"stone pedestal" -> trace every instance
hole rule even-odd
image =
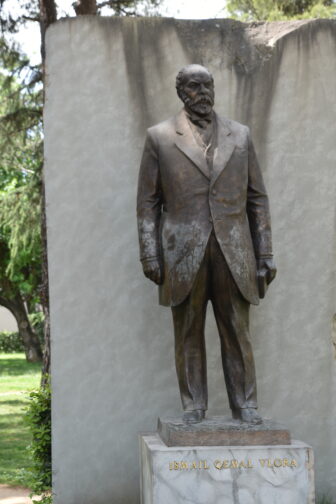
[[[265,418],[261,424],[253,425],[238,421],[227,417],[216,416],[204,419],[201,423],[191,424],[187,424],[180,418],[175,418],[171,417],[158,419],[158,433],[163,441],[168,446],[217,446],[252,445],[289,445],[291,441],[289,430],[276,422]]]
[[[313,453],[311,447],[299,441],[292,441],[291,445],[267,446],[216,446],[167,447],[156,433],[140,436],[141,482],[141,504],[248,504],[311,504],[315,503]]]

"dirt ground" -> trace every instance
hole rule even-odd
[[[20,487],[11,487],[7,485],[0,485],[0,504],[32,504],[32,500],[29,498],[30,490]]]

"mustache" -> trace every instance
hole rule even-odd
[[[199,104],[208,104],[213,105],[214,103],[213,99],[210,96],[206,95],[202,95],[198,97],[197,97],[192,101],[194,105]]]
[[[214,101],[211,96],[207,95],[202,95],[198,96],[193,99],[189,97],[184,94],[183,100],[186,105],[188,106],[192,105],[193,106],[200,104],[204,104],[213,106],[214,105]]]

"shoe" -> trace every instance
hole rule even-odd
[[[197,409],[193,410],[185,411],[183,415],[183,419],[184,423],[190,424],[199,423],[205,418],[205,410],[200,409]]]
[[[251,424],[253,425],[260,424],[263,422],[262,417],[258,415],[256,408],[241,408],[243,409],[238,409],[232,410],[232,415],[234,419],[238,419],[245,423]]]

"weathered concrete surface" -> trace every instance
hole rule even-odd
[[[169,19],[120,19],[85,17],[63,21],[49,28],[47,39],[47,76],[45,121],[46,176],[51,302],[53,401],[53,449],[56,504],[132,504],[138,502],[138,472],[137,431],[155,430],[158,415],[179,415],[180,405],[173,359],[173,340],[170,310],[157,306],[156,288],[143,278],[139,262],[135,216],[136,179],[146,127],[174,114],[180,106],[174,91],[174,78],[179,67],[191,62],[206,64],[214,74],[217,94],[216,111],[250,125],[270,195],[274,234],[274,247],[279,273],[264,302],[252,311],[252,327],[261,413],[288,426],[293,436],[311,444],[317,456],[317,488],[336,495],[335,377],[335,251],[335,202],[336,22],[326,21],[244,25],[227,20],[201,21],[176,21]],[[221,368],[217,333],[210,308],[207,332],[210,415],[229,412]]]

